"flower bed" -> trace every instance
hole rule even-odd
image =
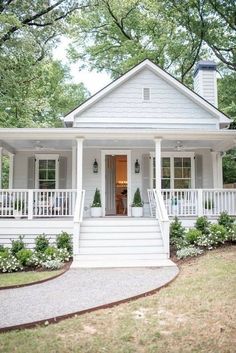
[[[188,229],[184,228],[178,218],[176,216],[170,227],[170,243],[175,255],[179,259],[185,259],[191,257],[197,256],[203,253],[207,250],[213,249],[223,244],[228,243],[236,242],[236,223],[235,218],[231,217],[224,211],[219,217],[216,224],[211,223],[205,216],[197,218],[194,228]]]
[[[18,240],[13,240],[11,248],[6,248],[0,245],[0,272],[4,273],[8,273],[26,270],[38,269],[47,270],[56,270],[61,269],[65,262],[68,262],[72,254],[72,245],[71,236],[65,232],[63,232],[57,236],[55,244],[50,245],[49,240],[45,234],[39,235],[35,240],[35,246],[33,250],[27,249],[22,236],[20,236]]]

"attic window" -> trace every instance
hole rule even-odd
[[[150,101],[150,88],[143,88],[143,101]]]

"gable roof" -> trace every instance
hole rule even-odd
[[[229,124],[231,121],[231,119],[209,102],[205,99],[179,81],[173,76],[148,59],[143,60],[143,61],[132,68],[120,77],[116,79],[82,103],[67,114],[64,118],[65,123],[73,122],[75,116],[77,116],[100,100],[122,84],[127,81],[138,73],[146,68],[150,69],[153,72],[165,81],[175,88],[188,97],[194,102],[213,115],[219,119],[219,123],[224,124]]]

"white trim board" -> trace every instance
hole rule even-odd
[[[101,150],[101,194],[102,210],[102,214],[104,218],[105,216],[105,210],[106,208],[105,201],[105,159],[106,155],[126,155],[127,157],[127,195],[128,193],[127,202],[127,216],[131,216],[131,193],[132,189],[131,180],[132,182],[131,173],[131,150],[117,150],[113,149],[115,150]]]

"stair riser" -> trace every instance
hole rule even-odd
[[[163,247],[161,246],[145,246],[147,247],[141,246],[127,246],[108,247],[100,247],[96,246],[98,247],[81,247],[80,250],[80,254],[112,254],[110,255],[119,254],[147,254],[149,253],[154,254],[158,254],[163,253]]]
[[[130,260],[114,261],[108,261],[105,263],[101,261],[97,261],[95,264],[93,261],[79,262],[73,262],[72,264],[72,268],[104,268],[113,267],[117,268],[122,267],[157,267],[170,266],[174,266],[174,263],[167,259],[158,260],[136,260],[128,261]]]
[[[111,219],[106,219],[100,218],[102,219],[97,219],[93,220],[89,219],[90,220],[83,220],[83,225],[90,226],[141,226],[156,225],[157,223],[157,221],[153,219],[149,220],[151,219],[131,219],[133,218],[125,219],[121,219],[113,220],[115,219],[109,220]]]
[[[160,254],[143,253],[137,254],[128,253],[126,254],[80,254],[76,256],[75,261],[81,261],[79,262],[90,261],[94,262],[100,261],[104,262],[104,263],[108,261],[120,261],[127,260],[131,261],[135,260],[154,260],[165,259],[168,257],[166,253],[165,254],[164,251]]]
[[[109,226],[103,226],[89,227],[82,225],[81,228],[81,233],[101,233],[105,232],[116,233],[125,233],[123,232],[130,233],[135,232],[139,233],[140,232],[144,232],[148,233],[151,232],[155,232],[155,233],[159,232],[159,228],[156,226],[155,225],[151,226],[125,226],[121,227],[115,226],[117,227]]]
[[[96,240],[92,239],[90,240],[86,239],[82,239],[81,241],[80,239],[80,248],[89,247],[120,247],[118,246],[125,247],[132,247],[130,248],[137,246],[147,247],[148,246],[153,247],[158,246],[162,246],[163,244],[161,239],[120,239],[109,239],[111,240],[103,239]]]
[[[156,239],[161,239],[161,237],[160,233],[156,233],[152,232],[148,233],[141,233],[143,232],[137,233],[138,232],[130,233],[126,233],[128,232],[124,233],[81,233],[80,236],[80,241],[83,240],[128,240],[126,239],[133,240],[140,240],[145,239],[143,240]]]

